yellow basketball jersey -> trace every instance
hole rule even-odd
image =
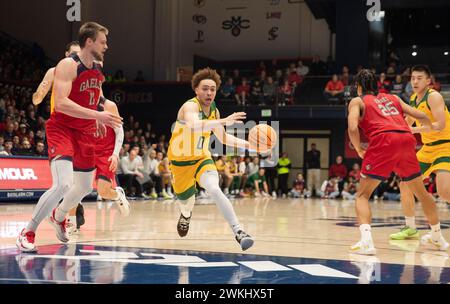
[[[193,161],[206,158],[210,158],[211,154],[209,150],[211,131],[194,131],[187,127],[183,121],[177,120],[175,124],[169,144],[168,153],[169,160],[174,161]],[[216,108],[215,102],[212,103],[209,115],[206,115],[202,110],[199,100],[196,97],[187,101],[188,102],[194,102],[198,105],[199,113],[199,120],[213,120],[217,119]]]
[[[426,144],[435,143],[439,141],[446,140],[450,140],[450,114],[446,105],[445,106],[445,110],[446,124],[444,129],[440,131],[425,133],[421,133],[421,138],[423,143]],[[428,89],[421,101],[417,101],[417,94],[413,94],[410,99],[410,104],[417,109],[425,113],[432,123],[437,121],[432,114],[428,101],[429,94],[436,91],[432,89]],[[421,126],[420,122],[416,120],[416,125]]]

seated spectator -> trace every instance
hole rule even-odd
[[[387,69],[386,72],[386,78],[391,82],[393,81],[396,76],[396,74],[395,63],[391,63]]]
[[[136,178],[144,178],[142,173],[143,165],[142,159],[139,155],[139,147],[135,145],[130,151],[128,156],[124,156],[120,161],[121,172],[118,176],[119,181],[120,185],[124,188],[127,196],[132,196],[142,197],[143,191],[142,186]],[[131,191],[134,185],[135,192]]]
[[[344,90],[344,85],[339,79],[338,81],[338,76],[334,73],[331,80],[327,83],[324,91],[324,95],[327,101],[330,105],[335,104],[341,104],[342,102]]]
[[[358,163],[354,163],[351,170],[348,175],[349,177],[353,177],[355,180],[355,181],[359,182],[360,178],[360,174],[361,170],[360,169],[360,165]]]
[[[402,76],[399,74],[397,75],[396,75],[395,79],[392,83],[391,88],[391,92],[389,93],[396,95],[401,98],[402,98],[402,93],[403,95],[405,86],[402,80]]]
[[[46,149],[45,150],[45,145],[42,141],[38,141],[36,144],[35,151],[35,156],[46,157],[48,156],[48,153]]]
[[[333,177],[332,176],[329,180],[325,180],[322,185],[320,189],[320,190],[317,191],[317,194],[323,199],[333,199],[339,196],[340,194],[337,181],[337,178]]]
[[[229,190],[232,180],[233,182],[233,177],[226,163],[226,156],[220,156],[215,162],[219,177],[221,189],[222,189],[225,195],[229,194]]]
[[[298,62],[297,70],[297,74],[302,77],[304,78],[309,72],[309,67],[302,64],[304,63],[300,60]]]
[[[264,70],[264,72],[266,71],[266,67],[264,62],[262,61],[260,61],[259,65],[255,72],[257,73],[255,74],[259,77]]]
[[[239,69],[234,69],[233,72],[233,74],[231,78],[233,79],[233,83],[237,85],[240,84],[241,84],[242,80],[242,76],[241,78]]]
[[[13,152],[14,155],[27,156],[33,156],[34,154],[33,148],[32,148],[30,143],[28,139],[26,138],[25,137],[22,141],[22,143],[20,146],[20,148],[15,149]]]
[[[306,184],[302,174],[298,173],[296,178],[293,182],[293,186],[290,192],[290,195],[294,198],[302,198],[307,197],[307,198],[311,197],[311,192],[306,188]]]
[[[386,78],[386,74],[385,73],[381,73],[380,76],[378,83],[377,81],[378,91],[380,93],[389,93],[391,89],[391,82]]]
[[[263,104],[274,104],[275,102],[276,86],[273,81],[273,78],[269,76],[264,84],[263,89]]]
[[[431,83],[429,87],[432,89],[433,89],[439,92],[441,91],[441,83],[437,80],[436,79],[434,75],[431,75]]]
[[[319,55],[314,55],[312,62],[310,66],[310,74],[313,75],[325,75],[327,71],[327,68],[325,62],[324,62],[320,59]]]
[[[255,80],[253,85],[251,88],[251,102],[256,105],[260,105],[263,104],[264,100],[263,95],[263,89],[261,84],[259,80]]]
[[[133,80],[136,82],[144,82],[145,80],[143,73],[143,71],[139,70],[137,73],[137,75],[135,79]]]
[[[265,169],[263,168],[259,168],[258,172],[255,173],[249,176],[246,183],[245,188],[245,194],[248,195],[248,194],[253,195],[257,197],[263,196],[266,197],[270,196],[268,193],[268,186],[265,177]]]
[[[353,177],[349,177],[347,182],[344,185],[342,193],[342,196],[344,200],[355,200],[356,198],[356,193],[358,189],[359,185],[359,181],[358,183]]]
[[[261,72],[259,78],[258,77],[261,86],[265,86],[264,85],[267,81],[267,74],[265,70]]]
[[[397,175],[394,174],[394,175],[389,179],[387,188],[384,193],[383,195],[385,200],[396,201],[400,201],[400,192],[399,183],[400,181]]]
[[[12,151],[13,149],[13,144],[11,139],[5,139],[4,145],[3,147],[3,151],[0,152],[0,155],[11,156],[13,155]]]
[[[290,72],[288,76],[288,80],[291,85],[295,87],[299,86],[303,81],[303,77],[298,74],[296,68],[295,70],[295,66]]]
[[[344,186],[344,182],[347,176],[348,171],[347,168],[343,162],[343,157],[339,155],[339,156],[336,157],[336,163],[332,164],[329,169],[329,177],[335,176],[337,179],[339,187],[339,191],[342,191]]]
[[[227,82],[223,85],[220,91],[222,98],[229,100],[233,100],[235,97],[235,93],[236,89],[233,83],[233,79],[232,78],[228,78]]]
[[[166,155],[165,155],[161,151],[157,152],[157,159],[161,159],[159,163],[158,168],[160,175],[162,179],[162,183],[163,189],[170,198],[174,198],[174,196],[172,192],[172,176],[169,165],[169,160]]]
[[[235,97],[237,101],[238,105],[242,105],[244,106],[247,104],[250,93],[250,87],[245,78],[243,78],[240,85],[236,88],[236,92]]]
[[[6,124],[6,128],[2,135],[4,136],[5,141],[8,140],[12,140],[12,139],[16,134],[16,132],[14,130],[14,123],[12,122],[10,122]]]
[[[5,143],[4,138],[1,134],[0,136],[0,152],[4,151],[4,141]]]
[[[121,70],[117,70],[113,78],[113,82],[126,82],[127,80],[124,75],[123,71]]]
[[[281,69],[277,69],[275,73],[274,80],[275,85],[279,87],[280,86],[284,83],[284,79],[282,70]]]
[[[281,106],[286,106],[286,104],[292,105],[293,104],[293,100],[294,90],[292,86],[290,84],[288,80],[284,80],[283,84],[280,88],[279,86],[279,94],[278,105]]]
[[[238,160],[239,156],[234,156],[230,160],[226,162],[227,168],[228,166],[228,171],[231,175],[232,179],[229,189],[229,193],[232,195],[238,195],[240,191],[240,187],[242,176],[244,172],[240,171],[239,168]]]

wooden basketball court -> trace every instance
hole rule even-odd
[[[207,255],[202,257],[203,262],[216,264],[200,264],[206,267],[226,267],[234,257],[248,262],[235,261],[239,267],[238,276],[249,270],[259,275],[280,271],[285,273],[306,272],[311,277],[302,277],[299,283],[315,282],[317,278],[333,278],[324,272],[315,275],[299,266],[304,262],[295,262],[297,267],[284,265],[283,258],[295,258],[299,261],[303,260],[308,265],[321,265],[352,276],[353,280],[343,281],[347,283],[390,283],[389,278],[396,277],[397,282],[413,283],[417,282],[450,283],[450,260],[447,253],[435,251],[420,245],[419,240],[401,241],[389,241],[389,234],[398,230],[403,223],[400,203],[384,201],[371,202],[373,217],[373,233],[377,254],[374,258],[348,254],[348,247],[360,238],[355,219],[354,202],[344,200],[248,198],[232,200],[236,212],[246,231],[255,238],[255,245],[245,252],[241,251],[229,227],[213,202],[209,200],[198,200],[194,209],[189,233],[186,238],[179,238],[176,229],[179,213],[176,201],[131,201],[132,211],[130,217],[122,218],[114,204],[101,202],[84,202],[86,223],[79,234],[72,237],[70,244],[62,246],[56,238],[53,229],[44,221],[36,232],[36,243],[40,252],[36,254],[20,254],[15,247],[15,238],[30,218],[35,204],[0,204],[0,283],[27,279],[23,268],[34,271],[39,263],[29,266],[30,259],[52,259],[52,255],[59,260],[78,261],[82,274],[86,251],[90,253],[89,262],[100,261],[122,266],[122,272],[127,273],[125,265],[130,264],[136,265],[149,264],[143,260],[136,264],[137,257],[149,256],[147,252],[176,254],[162,259],[175,258],[167,265],[199,268],[193,257],[184,261],[177,258]],[[444,237],[450,240],[450,207],[444,203],[438,203]],[[426,229],[427,225],[419,204],[416,204],[416,217],[420,229]],[[380,279],[364,280],[368,264],[371,268],[374,279],[378,268]],[[115,282],[112,271],[111,278],[106,278],[107,282],[126,283],[126,280]],[[107,260],[92,258],[94,253],[103,257]],[[34,279],[44,282],[49,280],[38,276]],[[81,276],[77,283],[88,282]],[[130,251],[141,252],[135,258]],[[277,282],[267,278],[266,284]],[[62,282],[71,280],[63,276]],[[174,276],[180,279],[181,272]],[[190,280],[195,280],[191,271]],[[295,276],[289,282],[295,283]],[[405,280],[405,272],[410,274]],[[12,260],[17,266],[10,265]],[[421,230],[422,235],[427,230]]]

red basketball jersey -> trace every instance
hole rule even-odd
[[[389,94],[381,93],[376,96],[372,95],[366,95],[362,97],[365,108],[364,115],[359,123],[359,127],[363,130],[364,134],[370,141],[373,137],[381,132],[390,131],[396,131],[411,132],[409,127],[405,120],[402,108],[399,100],[394,96]]]
[[[77,55],[75,54],[70,56],[77,64],[77,77],[72,83],[72,88],[68,98],[79,105],[88,109],[97,110],[102,84],[105,79],[100,64],[94,62],[93,67],[90,69],[85,66]],[[57,123],[73,129],[75,129],[86,132],[95,132],[96,128],[96,122],[92,119],[82,119],[73,117],[57,111],[55,110],[51,115],[50,119]]]
[[[115,144],[116,135],[114,130],[110,127],[106,125],[107,133],[106,131],[106,136],[102,138],[101,139],[100,137],[96,143],[96,155],[102,155],[106,154],[110,156],[114,150]]]

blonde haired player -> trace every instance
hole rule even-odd
[[[231,203],[221,190],[219,186],[219,176],[209,150],[209,143],[212,130],[219,141],[226,145],[247,149],[251,146],[248,141],[237,138],[226,133],[223,126],[241,122],[247,115],[243,112],[234,113],[222,120],[214,100],[217,91],[221,83],[220,77],[215,70],[208,68],[199,71],[192,77],[192,88],[195,92],[196,96],[183,104],[178,112],[176,121],[169,144],[168,154],[173,180],[173,188],[179,200],[179,205],[181,213],[177,226],[178,233],[182,237],[187,235],[195,201],[196,183],[206,190],[210,196],[215,202],[230,226],[242,250],[246,250],[252,246],[254,242],[251,236],[244,232],[237,218]]]
[[[431,81],[431,71],[427,66],[421,65],[416,65],[411,70],[411,83],[414,93],[410,99],[410,104],[418,110],[425,113],[432,123],[432,128],[425,126],[418,121],[408,117],[407,120],[410,126],[415,122],[416,126],[411,128],[413,133],[420,133],[423,144],[423,147],[416,153],[420,164],[422,176],[427,178],[432,172],[436,173],[437,192],[440,198],[450,203],[450,114],[443,98],[441,94],[433,89],[429,88]],[[398,232],[390,235],[390,239],[399,240],[414,239],[419,237],[419,233],[416,227],[414,206],[415,206],[413,193],[402,183],[400,184],[401,194],[401,200],[405,218],[406,225]],[[429,244],[440,250],[445,250],[450,246],[444,239],[433,239],[430,234],[425,234],[420,241],[424,244]],[[436,231],[440,231],[440,225],[431,228]]]
[[[55,70],[56,66],[48,69],[43,79],[36,90],[32,96],[32,101],[35,106],[41,104],[43,100],[46,96],[53,85],[55,74]],[[67,222],[67,226],[70,234],[78,229],[78,227],[84,223],[84,209],[81,203],[78,206],[69,211],[69,216]],[[78,54],[81,50],[80,46],[78,41],[72,41],[66,45],[65,53],[65,57],[67,58],[74,54]],[[54,94],[52,89],[50,100],[50,112],[53,113],[54,109]],[[77,222],[76,217],[77,210],[78,208],[81,219]]]

